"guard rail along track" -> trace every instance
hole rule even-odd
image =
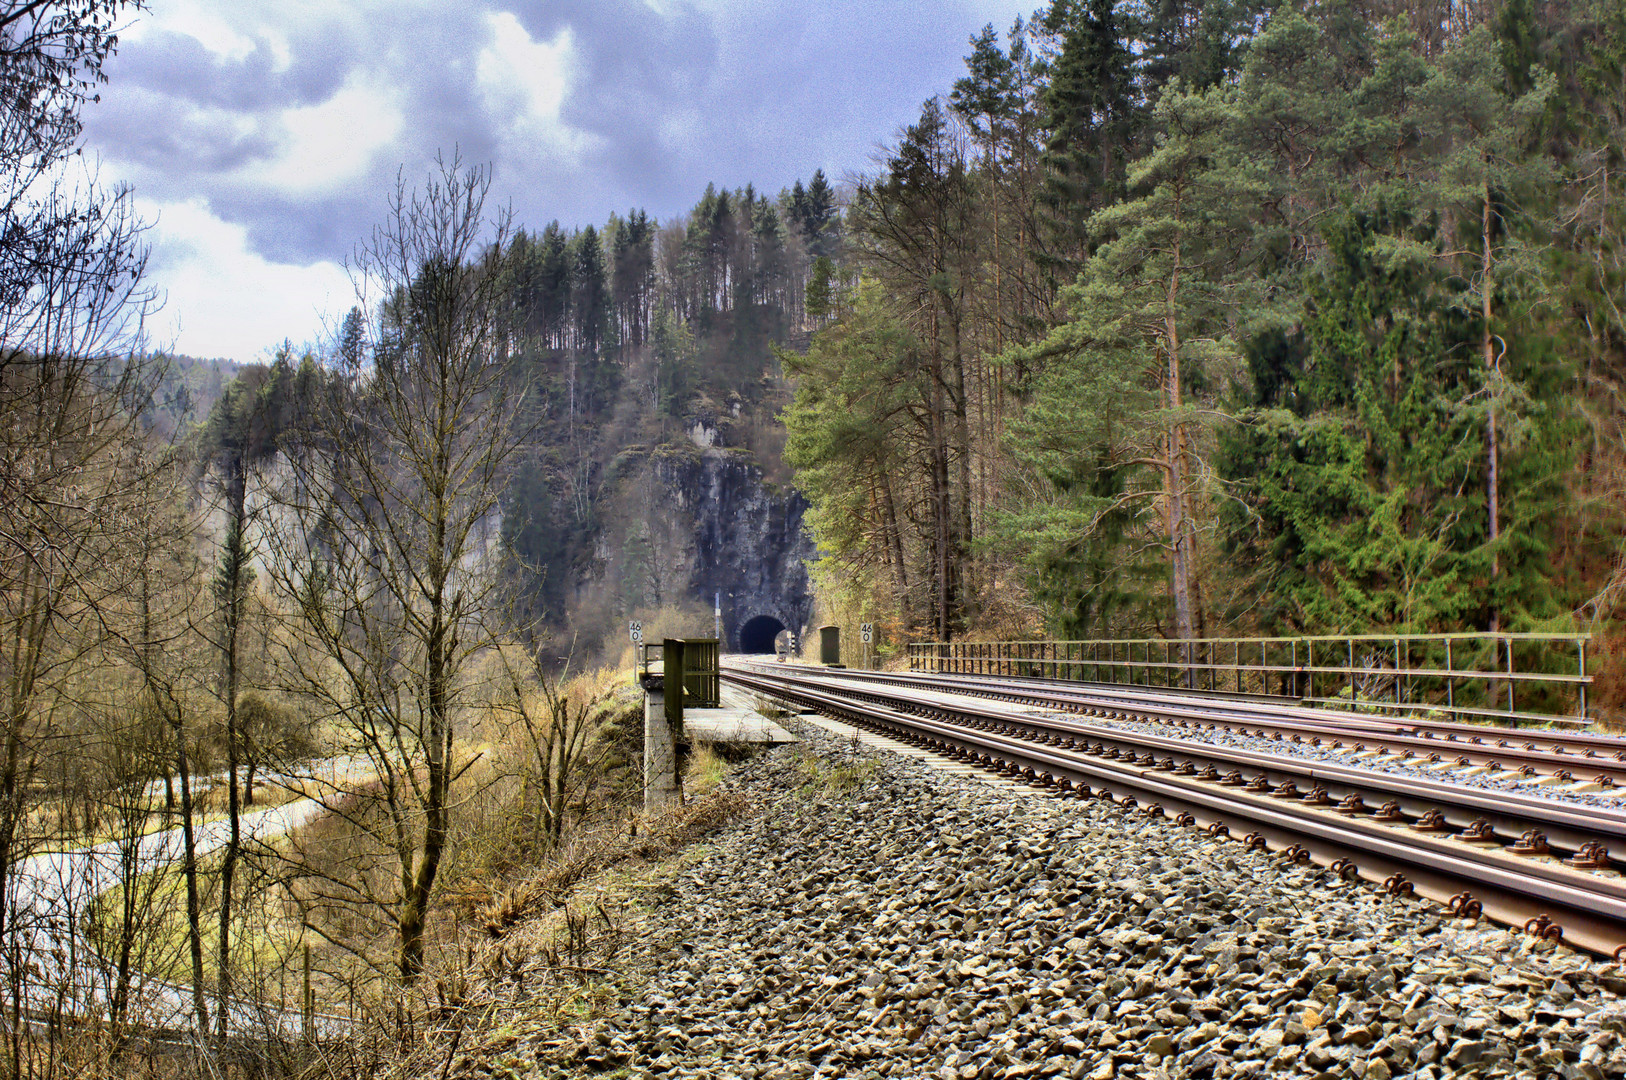
[[[1162,738],[1063,718],[1008,713],[889,686],[879,679],[852,686],[851,672],[791,671],[735,665],[724,667],[723,678],[754,692],[972,762],[1065,795],[1107,800],[1124,809],[1277,852],[1279,858],[1314,863],[1347,880],[1366,879],[1390,894],[1417,894],[1444,904],[1455,916],[1490,919],[1600,955],[1626,961],[1626,886],[1605,844],[1626,852],[1626,813],[1568,806],[1533,797],[1489,792],[1183,740]],[[1553,845],[1574,850],[1568,861],[1550,857]]]

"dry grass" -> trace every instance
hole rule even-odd
[[[454,954],[443,951],[435,976],[438,999],[447,1003],[433,1031],[427,1031],[398,1065],[400,1075],[465,1074],[473,1066],[497,1075],[529,1075],[540,1057],[566,1063],[591,1046],[591,1023],[638,994],[639,963],[618,958],[644,934],[642,913],[652,897],[670,889],[669,879],[706,849],[694,843],[745,813],[749,807],[739,795],[719,790],[664,813],[636,819],[638,829],[602,827],[581,833],[544,866],[494,896],[480,913],[487,925],[483,939]]]
[[[662,859],[742,816],[749,807],[744,797],[734,792],[714,790],[704,796],[659,813],[633,816],[625,825],[607,826],[577,834],[562,850],[523,879],[508,884],[470,914],[491,938],[500,938],[514,925],[542,907],[559,905],[572,888],[590,876],[619,865]]]
[[[683,780],[684,788],[689,796],[698,798],[709,794],[719,786],[727,772],[727,765],[712,743],[696,742],[689,756]]]

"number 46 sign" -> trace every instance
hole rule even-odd
[[[869,644],[873,642],[873,623],[865,622],[860,624],[860,636],[862,644]]]
[[[632,643],[637,644],[641,642],[643,637],[642,625],[640,621],[629,621],[629,635]]]

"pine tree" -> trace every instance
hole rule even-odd
[[[1060,52],[1048,67],[1048,81],[1042,94],[1045,180],[1040,196],[1048,228],[1049,262],[1063,284],[1074,277],[1092,248],[1087,225],[1089,215],[1124,197],[1124,174],[1136,149],[1144,118],[1133,102],[1133,60],[1119,25],[1114,0],[1056,0],[1044,17],[1044,29],[1060,38]]]
[[[1555,175],[1551,160],[1535,148],[1535,132],[1544,117],[1554,81],[1549,73],[1538,72],[1529,91],[1511,97],[1506,81],[1505,52],[1489,26],[1477,27],[1443,57],[1432,78],[1418,91],[1419,125],[1438,140],[1432,195],[1453,212],[1464,244],[1448,256],[1462,261],[1468,288],[1462,296],[1479,318],[1479,347],[1486,387],[1485,431],[1487,536],[1491,547],[1491,578],[1498,578],[1501,564],[1502,504],[1501,450],[1503,415],[1522,391],[1510,383],[1501,362],[1509,347],[1497,301],[1544,288],[1539,250],[1554,224],[1541,202]],[[1493,605],[1488,619],[1492,631],[1501,625],[1500,604]]]
[[[1101,209],[1091,219],[1091,237],[1100,244],[1078,285],[1063,293],[1073,317],[1027,354],[1036,370],[1030,413],[1011,427],[1012,445],[1042,473],[1063,474],[1049,459],[1031,460],[1035,449],[1128,472],[1106,484],[1070,479],[1064,498],[1037,509],[1040,527],[1052,534],[1088,540],[1108,510],[1135,507],[1150,535],[1160,535],[1169,557],[1169,589],[1175,638],[1193,639],[1200,621],[1195,562],[1199,517],[1197,488],[1210,414],[1188,398],[1231,361],[1230,322],[1250,287],[1244,266],[1251,230],[1245,212],[1258,195],[1251,173],[1235,154],[1231,136],[1239,111],[1233,90],[1198,93],[1171,86],[1153,111],[1157,147],[1130,169],[1127,182],[1145,195]],[[1105,508],[1093,491],[1119,491]]]

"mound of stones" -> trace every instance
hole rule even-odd
[[[1626,973],[1535,938],[1452,920],[1424,901],[1391,897],[1205,834],[1106,805],[991,787],[805,729],[802,747],[783,748],[736,769],[729,780],[762,808],[684,868],[644,916],[635,977],[621,1010],[577,1043],[537,1049],[540,1070],[666,1077],[1217,1077],[1248,1076],[1389,1077],[1504,1076],[1626,1076]]]

